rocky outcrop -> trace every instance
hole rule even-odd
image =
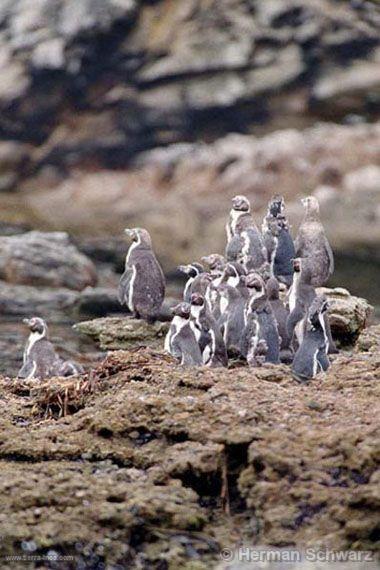
[[[168,329],[168,324],[158,322],[153,325],[149,325],[144,321],[127,317],[110,317],[77,323],[74,327],[78,332],[85,334],[97,341],[103,350],[115,350],[132,348],[140,343],[153,348],[163,348],[163,337]],[[320,288],[319,293],[326,295],[330,303],[329,312],[332,334],[341,346],[352,346],[361,332],[366,326],[374,308],[364,299],[349,295],[348,291],[340,288],[334,289]]]
[[[246,368],[188,370],[175,365],[172,358],[150,349],[114,352],[89,375],[73,379],[52,379],[46,383],[31,381],[30,385],[0,378],[0,458],[1,462],[0,491],[1,556],[21,554],[20,543],[36,556],[51,552],[75,557],[76,564],[86,567],[117,565],[130,568],[162,566],[163,556],[168,567],[209,569],[220,561],[220,550],[244,543],[296,548],[373,550],[377,548],[379,467],[378,417],[379,413],[378,352],[359,352],[337,356],[327,374],[304,386],[291,379],[287,368],[267,365],[255,370]],[[368,329],[365,334],[378,338],[378,329]],[[61,559],[59,565],[65,570],[72,566]],[[276,381],[267,373],[276,369]]]
[[[108,350],[129,349],[141,345],[147,346],[158,349],[163,347],[164,338],[169,328],[169,323],[157,322],[152,325],[143,320],[140,320],[129,317],[107,317],[78,323],[73,326],[76,331],[89,336],[98,342],[102,350]]]
[[[96,269],[92,262],[77,250],[71,243],[67,234],[61,232],[52,233],[31,232],[16,236],[0,237],[0,279],[8,283],[38,286],[63,287],[74,290],[82,290],[86,287],[95,285],[97,281]]]

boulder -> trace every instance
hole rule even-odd
[[[70,243],[68,235],[62,232],[47,233],[37,232],[29,232],[21,235],[0,237],[0,279],[13,284],[55,287],[62,287],[79,291],[88,286],[94,286],[97,281],[96,269],[92,261],[78,251],[76,247]]]
[[[129,317],[108,317],[81,322],[74,325],[74,329],[80,333],[88,335],[99,343],[102,350],[108,350],[129,349],[139,345],[143,345],[155,348],[162,348],[165,336],[169,328],[169,323],[165,322],[157,322],[151,325],[145,321],[136,319]]]
[[[352,345],[356,340],[359,335],[367,325],[374,308],[370,305],[366,299],[350,295],[349,291],[341,287],[333,289],[320,288],[316,291],[320,294],[324,294],[328,298],[330,305],[328,311],[329,319],[333,336],[342,346],[347,345]]]
[[[373,325],[364,330],[360,335],[358,339],[355,347],[357,351],[362,352],[376,353],[380,354],[380,326],[378,323],[377,325]]]

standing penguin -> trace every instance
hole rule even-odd
[[[265,361],[277,364],[279,361],[281,340],[279,336],[277,323],[270,304],[267,299],[264,280],[257,274],[253,273],[246,276],[246,285],[250,292],[250,296],[246,302],[245,311],[245,328],[242,336],[241,349],[242,355],[247,358],[254,357],[259,340],[265,340],[267,347],[267,351]]]
[[[326,236],[324,228],[320,220],[319,207],[318,201],[314,196],[309,196],[301,201],[305,209],[305,216],[299,228],[298,234],[295,243],[296,257],[309,258],[312,260],[312,275],[311,284],[317,287],[325,285],[334,271],[334,263],[333,252]]]
[[[320,371],[326,371],[329,367],[329,361],[327,356],[328,346],[328,340],[324,324],[325,323],[324,314],[327,310],[328,306],[327,301],[322,295],[314,299],[308,311],[307,325],[305,335],[302,342],[295,355],[292,366],[292,373],[295,379],[301,382],[306,382],[317,375]]]
[[[219,287],[221,299],[221,304],[223,307],[223,311],[218,321],[218,325],[220,329],[228,352],[236,355],[240,354],[241,341],[242,333],[244,329],[244,311],[246,299],[241,293],[237,287],[234,287],[223,282]]]
[[[196,262],[186,265],[181,265],[177,267],[181,272],[187,274],[188,278],[187,282],[186,282],[183,294],[183,298],[185,302],[189,303],[191,298],[192,288],[193,284],[200,275],[204,273],[204,269],[202,265]]]
[[[295,334],[298,346],[302,343],[304,333],[306,329],[308,310],[317,295],[314,287],[312,284],[312,270],[313,264],[310,258],[296,258],[293,262],[294,272],[292,285],[288,293],[289,312],[290,312],[287,322],[287,332],[291,343]],[[328,339],[328,352],[331,354],[338,352],[332,337],[331,330],[327,314],[324,314],[325,329]]]
[[[295,257],[295,247],[289,229],[287,222],[283,217],[272,218],[266,221],[266,230],[264,234],[264,241],[268,255],[268,262],[270,263],[272,275],[288,287],[292,284],[293,270],[292,261]]]
[[[30,331],[29,337],[23,353],[23,365],[18,374],[18,378],[27,379],[38,378],[42,380],[55,376],[71,376],[83,372],[83,368],[70,361],[63,361],[56,352],[53,345],[49,340],[48,335],[48,328],[46,323],[43,319],[36,317],[29,319],[24,319],[23,323],[27,325]]]
[[[190,317],[190,304],[183,302],[172,308],[172,312],[174,316],[165,340],[165,350],[178,359],[181,365],[186,366],[200,366],[203,364],[202,357],[198,343],[195,336],[194,330],[189,319]]]
[[[191,299],[191,309],[190,318],[193,324],[203,361],[205,365],[214,367],[221,366],[228,366],[228,360],[226,347],[218,326],[214,318],[208,308],[204,297],[198,293],[193,293]]]
[[[279,284],[276,278],[270,278],[266,284],[266,289],[268,300],[272,308],[278,327],[278,331],[281,339],[280,352],[280,359],[284,362],[289,362],[292,357],[292,352],[290,349],[290,341],[287,329],[287,321],[289,316],[289,312],[282,301],[279,296]]]
[[[244,196],[234,196],[232,203],[232,207],[226,227],[227,238],[226,257],[228,261],[244,261],[244,258],[250,257],[251,261],[255,267],[259,267],[266,259],[266,254],[262,236],[255,223],[250,211],[251,208],[249,200]]]
[[[133,241],[126,257],[125,270],[120,280],[118,291],[118,296],[120,304],[126,304],[136,318],[142,318],[152,323],[156,320],[160,309],[164,299],[165,291],[165,280],[163,272],[152,249],[152,245],[151,238],[147,230],[139,228],[127,229],[124,231]]]

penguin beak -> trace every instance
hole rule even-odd
[[[131,238],[133,238],[135,234],[135,233],[133,229],[129,229],[127,227],[124,231],[127,236]]]
[[[189,271],[190,267],[189,265],[179,265],[178,268],[178,270],[182,272],[182,273],[186,273],[186,275]]]
[[[28,326],[30,323],[29,319],[25,318],[22,320],[23,324],[24,324]]]

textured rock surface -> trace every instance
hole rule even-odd
[[[0,378],[0,461],[1,465],[0,488],[1,555],[19,553],[21,541],[33,541],[34,554],[43,554],[50,550],[77,557],[82,565],[93,566],[102,562],[135,568],[160,566],[164,558],[170,567],[206,570],[218,562],[220,549],[246,543],[303,548],[312,546],[333,549],[377,549],[379,464],[378,419],[379,411],[379,352],[359,352],[337,356],[327,374],[304,387],[291,380],[287,367],[266,365],[260,369],[237,368],[230,370],[183,370],[164,354],[141,348],[132,352],[115,352],[90,376],[76,381],[55,379],[45,385],[34,381],[29,386]],[[369,329],[363,334],[375,336],[379,343],[378,329]]]
[[[150,326],[146,321],[136,319],[129,317],[108,317],[81,322],[74,325],[75,330],[90,337],[99,342],[101,349],[106,350],[115,350],[132,348],[139,344],[157,348],[162,348],[164,340],[163,339],[169,328],[169,323],[157,322]]]
[[[39,286],[62,287],[80,291],[86,287],[95,285],[97,281],[96,269],[91,260],[79,252],[70,242],[67,233],[52,233],[30,232],[18,236],[0,237],[0,278],[7,283]]]

